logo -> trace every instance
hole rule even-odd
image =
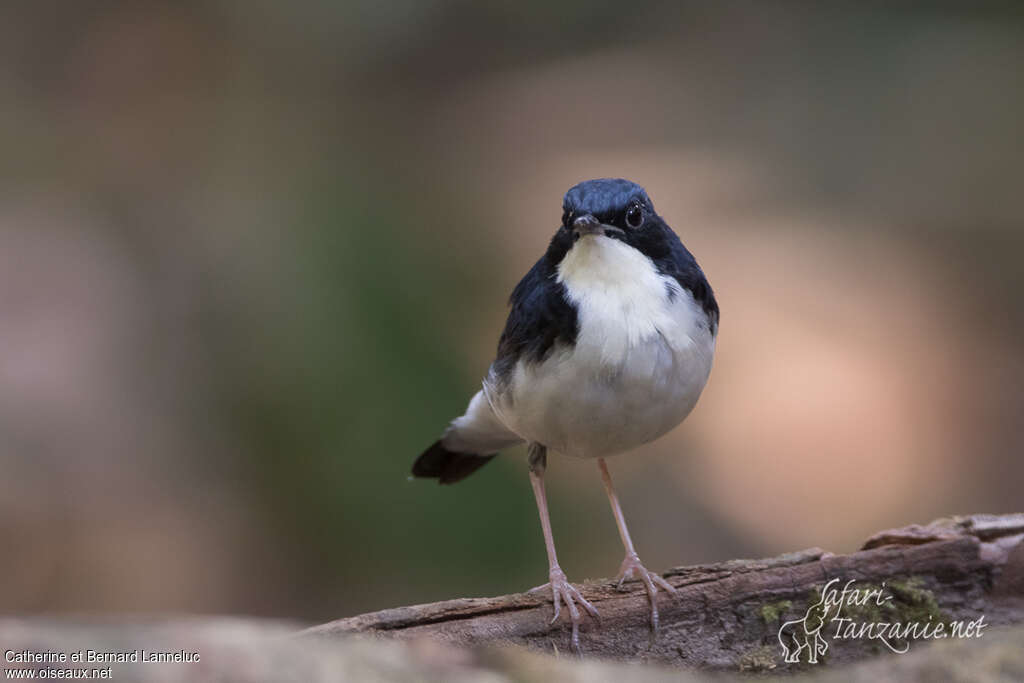
[[[826,582],[818,600],[808,608],[801,618],[783,622],[777,634],[785,663],[794,664],[805,660],[810,664],[816,664],[828,651],[832,640],[866,640],[877,641],[896,654],[909,651],[910,640],[956,638],[980,638],[986,625],[984,614],[972,621],[944,619],[930,592],[922,589],[913,581],[893,586],[887,591],[885,581],[879,586],[856,587],[855,580],[849,580],[840,589],[838,577]],[[900,601],[894,601],[894,592],[900,597]]]

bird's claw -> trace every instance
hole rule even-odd
[[[622,590],[624,582],[633,578],[635,573],[645,587],[648,594],[651,606],[651,619],[652,635],[657,635],[659,627],[659,615],[656,600],[656,594],[660,588],[678,598],[678,593],[677,589],[656,573],[648,571],[641,563],[637,555],[632,553],[626,556],[622,563],[618,577],[617,589]]]
[[[554,609],[554,616],[549,624],[554,624],[560,616],[562,603],[567,607],[570,616],[572,631],[571,641],[573,649],[576,653],[580,653],[579,636],[579,627],[582,617],[577,602],[584,608],[591,617],[599,619],[599,614],[595,607],[581,595],[578,589],[571,584],[562,570],[557,566],[551,570],[549,575],[550,581],[543,588],[550,588],[552,592]]]

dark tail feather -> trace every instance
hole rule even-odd
[[[496,455],[482,455],[458,453],[450,451],[444,448],[439,440],[424,452],[415,462],[412,469],[412,474],[417,477],[432,478],[437,478],[440,484],[448,484],[458,482],[471,474],[491,460]]]

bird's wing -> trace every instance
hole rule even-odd
[[[667,256],[655,262],[659,271],[674,278],[682,288],[690,292],[694,299],[702,308],[707,316],[712,332],[716,334],[719,320],[719,308],[712,289],[702,270],[691,253],[686,248],[673,232],[670,241],[670,250]]]
[[[557,274],[547,257],[543,256],[520,281],[510,296],[510,310],[506,325],[499,341],[496,359],[491,372],[499,381],[507,377],[519,360],[540,361],[546,356],[557,342],[574,343],[578,332],[578,321],[575,308],[568,302],[563,285],[556,280]]]
[[[458,481],[474,471],[499,451],[523,441],[521,437],[510,430],[495,413],[488,398],[488,393],[499,392],[506,388],[513,369],[520,358],[542,358],[559,338],[575,339],[576,317],[574,309],[565,300],[562,286],[555,279],[555,273],[545,256],[540,259],[515,288],[510,299],[510,313],[498,345],[497,355],[485,381],[485,387],[472,398],[465,413],[451,423],[441,438],[418,458],[413,469],[414,476],[438,477],[443,484]]]

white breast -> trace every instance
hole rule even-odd
[[[621,241],[602,236],[585,236],[570,250],[558,268],[558,277],[578,311],[579,331],[575,347],[558,346],[540,365],[519,361],[508,387],[498,395],[489,392],[489,400],[501,420],[516,434],[566,454],[584,457],[601,457],[622,452],[658,438],[682,421],[695,405],[710,373],[715,342],[704,311],[687,291],[681,289],[675,279],[661,274],[646,256]]]

